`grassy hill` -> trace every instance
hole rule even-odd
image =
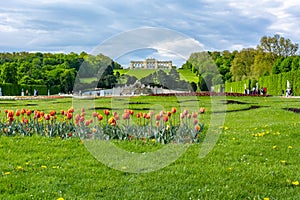
[[[189,82],[193,82],[197,83],[198,81],[198,76],[194,73],[188,69],[178,69],[179,75],[180,73],[180,78],[181,80],[185,80]]]
[[[123,69],[119,70],[115,70],[115,74],[117,71],[121,74],[119,75],[126,74],[131,76],[135,76],[137,79],[141,80],[140,79],[147,76],[156,71],[155,69],[136,69],[132,70],[128,69]],[[193,82],[197,83],[198,82],[198,78],[196,74],[192,73],[190,70],[186,69],[178,69],[179,75],[180,73],[180,78],[181,80],[185,80],[189,82]],[[164,70],[168,73],[169,73],[170,70]]]

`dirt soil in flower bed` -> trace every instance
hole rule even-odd
[[[300,108],[284,108],[284,110],[291,111],[299,114],[300,112]]]
[[[258,96],[265,97],[269,97],[273,95],[267,95],[251,94],[234,93],[224,93],[208,92],[188,92],[186,93],[175,93],[159,94],[152,94],[149,96],[251,96],[260,97]]]
[[[62,98],[71,97],[69,96],[53,95],[49,96],[0,96],[0,99],[7,100],[24,100],[39,99],[51,99]]]

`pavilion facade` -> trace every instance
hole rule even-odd
[[[159,61],[153,58],[149,58],[143,61],[131,61],[130,64],[130,69],[171,69],[172,67],[172,61]]]

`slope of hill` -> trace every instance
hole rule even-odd
[[[141,80],[140,79],[145,77],[153,73],[158,70],[152,69],[136,69],[132,70],[128,69],[120,69],[118,70],[114,70],[114,73],[118,72],[121,74],[119,75],[126,74],[131,76],[135,76],[137,79]],[[180,75],[180,79],[183,80],[185,80],[189,82],[193,82],[197,83],[198,81],[198,76],[195,74],[190,71],[192,70],[186,69],[177,69]],[[165,70],[166,73],[169,73],[170,70]]]

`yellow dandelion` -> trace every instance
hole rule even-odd
[[[288,146],[288,149],[292,149],[294,147],[292,146]]]
[[[232,167],[230,167],[226,169],[229,171],[232,171]]]
[[[299,185],[299,181],[292,181],[292,185],[294,186],[298,186]]]
[[[29,165],[31,163],[27,162],[26,161],[25,165]]]
[[[154,143],[157,141],[154,139],[150,140]]]
[[[10,175],[12,173],[10,172],[4,172],[4,175]]]
[[[44,165],[41,166],[42,169],[46,169],[48,167]]]
[[[233,141],[237,139],[233,137],[232,139]]]
[[[56,200],[63,200],[65,199],[61,197]]]
[[[120,169],[125,170],[127,169],[126,166],[121,166],[123,167]]]
[[[288,163],[284,160],[281,160],[281,164],[286,165]]]
[[[275,145],[271,148],[275,149],[279,148]]]
[[[23,167],[21,166],[17,166],[17,168],[15,169],[22,171],[23,169]]]
[[[265,196],[264,200],[270,200],[270,198],[266,197]]]
[[[53,169],[58,169],[60,167],[58,166],[52,166]]]

